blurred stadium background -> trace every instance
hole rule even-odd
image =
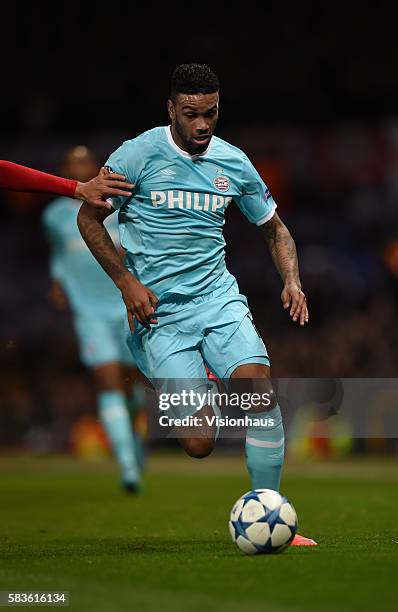
[[[398,289],[398,101],[396,35],[388,4],[362,4],[359,17],[354,6],[345,6],[344,15],[312,2],[287,8],[281,2],[237,14],[221,2],[206,11],[189,12],[177,6],[167,14],[156,3],[147,1],[145,11],[133,3],[117,2],[102,9],[76,2],[59,2],[56,6],[32,4],[23,8],[11,3],[2,8],[3,28],[1,40],[3,94],[0,98],[1,128],[0,157],[56,173],[67,148],[81,143],[94,149],[101,163],[120,142],[156,125],[167,124],[166,103],[171,69],[185,61],[209,62],[221,78],[221,113],[217,135],[246,150],[274,194],[282,218],[291,230],[298,246],[303,285],[309,300],[311,320],[307,330],[294,327],[280,306],[280,282],[258,232],[235,210],[229,209],[225,231],[229,266],[249,300],[257,325],[271,353],[274,377],[397,377],[398,368],[398,328],[396,324]],[[69,314],[56,313],[48,302],[48,251],[40,223],[40,213],[51,197],[1,192],[0,254],[1,296],[0,315],[0,450],[27,449],[42,452],[70,450],[73,436],[92,436],[95,410],[95,399],[87,371],[80,365]],[[376,449],[396,453],[396,445],[379,443]],[[355,444],[353,448],[374,450],[374,444]]]

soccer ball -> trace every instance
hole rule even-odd
[[[297,531],[298,524],[295,510],[288,500],[272,489],[256,489],[245,494],[237,500],[232,509],[229,524],[229,528],[232,539],[241,551],[247,554],[267,554],[281,552],[290,545]]]

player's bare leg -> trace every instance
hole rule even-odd
[[[195,414],[202,424],[188,428],[181,428],[179,442],[186,452],[191,456],[197,458],[204,458],[214,450],[217,431],[216,425],[210,427],[207,423],[205,416],[210,417],[214,415],[214,409],[210,406],[206,406]],[[266,383],[265,386],[266,390],[270,390],[270,377],[269,368],[260,364],[244,364],[236,369],[231,378],[235,378],[235,385],[231,379],[231,390],[243,392],[247,392],[250,379],[265,379]],[[257,411],[265,410],[261,406]],[[244,379],[243,387],[240,379]],[[252,408],[252,412],[256,412],[256,408]]]
[[[93,368],[93,372],[96,385],[99,391],[109,391],[116,390],[124,393],[125,389],[122,366],[118,362],[113,362],[98,366]]]
[[[207,457],[214,450],[217,431],[217,425],[210,425],[206,419],[206,417],[210,418],[214,416],[214,409],[210,406],[204,406],[201,410],[197,411],[194,416],[198,418],[200,425],[189,427],[180,428],[176,435],[178,435],[178,441],[188,455],[198,459]]]

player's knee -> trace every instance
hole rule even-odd
[[[118,362],[109,362],[109,363],[93,367],[93,372],[96,386],[99,391],[117,391],[124,392],[123,373],[121,366]]]
[[[199,459],[204,458],[211,454],[214,448],[215,444],[214,439],[208,438],[186,438],[182,444],[184,449],[191,457]]]
[[[271,411],[275,408],[278,402],[277,397],[273,388],[270,376],[270,368],[263,364],[245,364],[236,368],[231,377],[231,390],[239,395],[242,401],[244,400],[245,406],[244,410],[255,413]],[[250,402],[253,398],[253,403]]]

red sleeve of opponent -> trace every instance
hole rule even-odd
[[[77,181],[59,177],[36,170],[14,163],[0,160],[0,188],[15,191],[39,192],[56,194],[73,198],[77,185]]]

